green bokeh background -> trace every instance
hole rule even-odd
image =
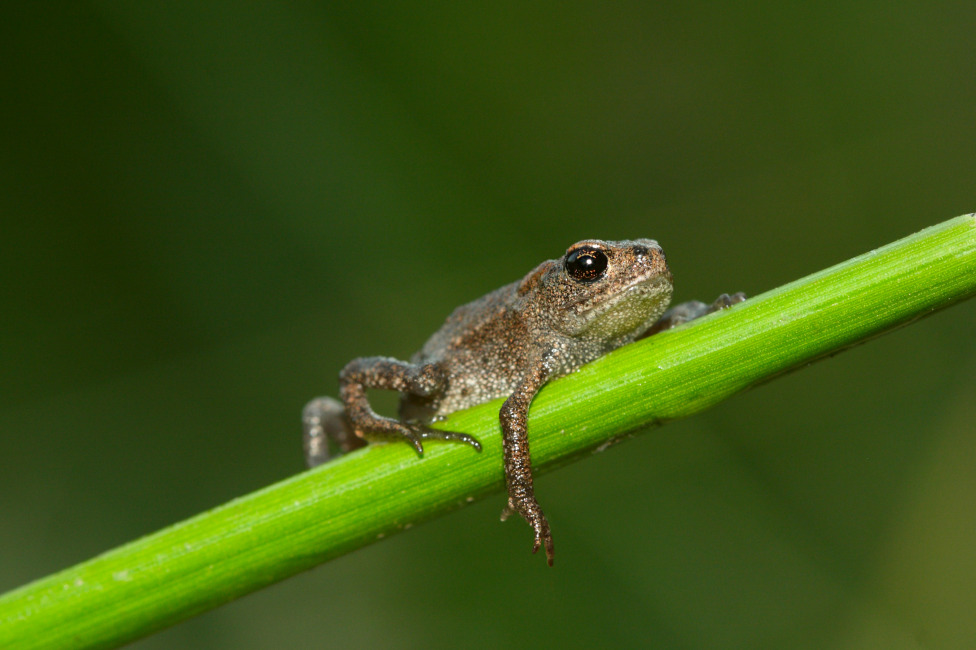
[[[822,2],[663,6],[655,3],[393,3],[319,4],[78,2],[12,5],[0,10],[0,305],[0,591],[7,590],[302,470],[298,413],[307,398],[336,392],[338,369],[352,356],[373,354],[409,357],[454,307],[518,277],[579,238],[655,237],[667,250],[681,301],[740,289],[754,295],[961,213],[976,211],[976,5],[969,3]],[[536,489],[554,528],[559,553],[554,570],[529,553],[531,533],[521,522],[498,523],[501,494],[138,642],[136,648],[616,646],[854,648],[969,648],[976,637],[976,303],[969,302],[539,479]]]

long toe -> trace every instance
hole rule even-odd
[[[435,429],[425,426],[417,428],[418,432],[422,438],[429,439],[435,439],[455,441],[467,444],[473,447],[480,452],[482,448],[479,442],[474,437],[465,433]]]

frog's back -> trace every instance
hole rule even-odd
[[[517,282],[504,286],[456,309],[450,314],[444,323],[427,341],[424,345],[410,360],[414,363],[450,363],[452,358],[461,355],[491,347],[498,342],[499,334],[504,339],[509,339],[502,332],[513,314],[512,308],[517,298]]]
[[[516,307],[518,282],[501,288],[456,309],[410,361],[417,364],[436,364],[446,373],[447,387],[443,393],[430,397],[403,394],[400,412],[402,417],[423,419],[444,415],[510,394],[516,385],[525,355],[524,347],[516,343],[526,339],[526,325]]]

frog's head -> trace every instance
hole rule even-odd
[[[540,316],[546,316],[554,328],[568,336],[605,342],[613,346],[624,344],[636,338],[657,321],[666,309],[672,295],[672,279],[663,251],[656,241],[648,239],[623,241],[584,240],[573,244],[561,259],[545,262],[523,280],[519,287],[519,295],[537,301]]]

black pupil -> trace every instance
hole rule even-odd
[[[566,257],[565,264],[566,270],[574,279],[587,282],[597,280],[602,276],[608,265],[608,259],[605,253],[598,249],[590,247],[582,247],[573,251]]]

